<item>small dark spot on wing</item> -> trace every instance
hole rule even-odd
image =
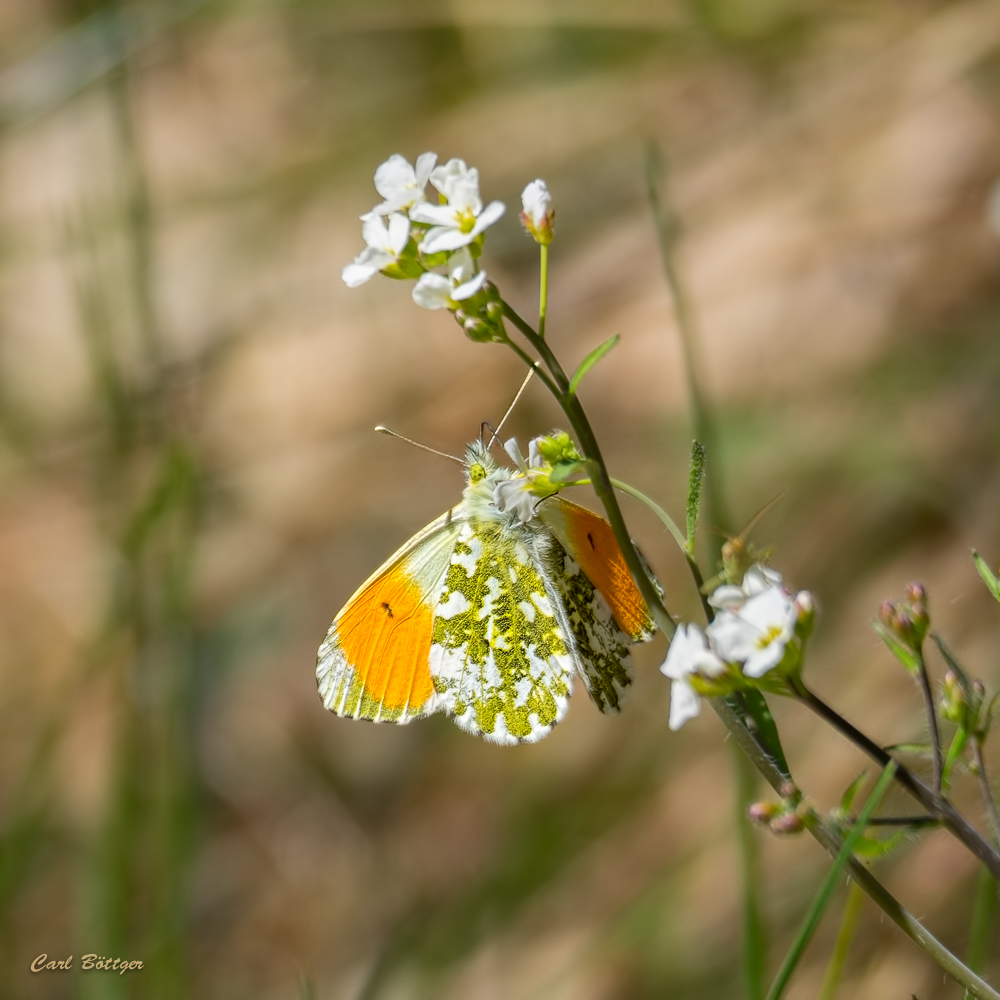
[[[387,601],[381,602],[381,606],[386,613],[389,618],[393,618],[394,616],[391,607]]]
[[[586,536],[591,546],[592,550],[596,551],[596,546],[593,538],[592,533],[588,532]]]

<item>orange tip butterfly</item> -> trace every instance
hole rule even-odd
[[[408,541],[357,590],[333,621],[318,652],[317,683],[324,706],[337,716],[401,724],[439,711],[448,714],[462,730],[503,745],[542,739],[566,713],[574,677],[578,674],[601,712],[618,711],[623,691],[631,682],[630,645],[651,639],[656,626],[631,577],[610,525],[602,517],[557,495],[540,500],[526,524],[514,510],[498,510],[493,489],[515,473],[497,464],[484,444],[471,443],[464,463],[467,483],[460,502]]]

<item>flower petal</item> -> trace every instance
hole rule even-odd
[[[746,596],[741,588],[735,585],[730,584],[719,586],[707,600],[710,605],[718,609],[730,609],[734,610],[744,603]]]
[[[503,448],[511,458],[515,465],[523,474],[527,469],[527,465],[519,448],[516,438],[511,438],[503,444]]]
[[[552,199],[546,184],[544,180],[536,179],[525,187],[522,193],[522,205],[524,213],[529,217],[533,225],[538,228],[544,224],[548,213],[552,205]]]
[[[671,684],[670,707],[668,725],[671,731],[677,731],[688,721],[700,714],[701,700],[698,694],[685,680],[677,679]]]
[[[743,672],[745,676],[756,679],[763,676],[779,664],[784,657],[786,642],[774,639],[763,648],[754,652],[746,661],[743,666]]]
[[[374,184],[377,192],[386,200],[390,200],[405,190],[414,188],[418,181],[413,167],[401,154],[394,154],[376,169],[374,176]]]
[[[415,165],[416,183],[421,192],[422,192],[428,181],[431,173],[437,161],[437,154],[432,152],[425,152],[418,157]]]
[[[422,253],[431,254],[451,250],[456,250],[469,244],[475,239],[475,233],[463,233],[459,229],[448,226],[435,226],[428,231],[423,240],[419,245],[419,249]]]
[[[454,211],[448,204],[432,204],[425,202],[419,202],[410,211],[410,219],[415,222],[426,223],[436,226],[454,227],[457,222]]]
[[[398,257],[406,245],[409,239],[410,221],[406,216],[400,213],[394,213],[388,217],[387,246],[394,257]]]
[[[447,308],[451,302],[451,285],[447,278],[434,272],[427,272],[421,276],[413,288],[412,297],[415,303],[424,308],[429,309]]]
[[[501,480],[494,486],[494,505],[501,511],[514,511],[522,523],[527,524],[535,515],[535,508],[538,498],[531,491],[531,482],[522,475],[515,475],[508,479]]]
[[[368,247],[356,257],[354,261],[343,268],[341,278],[347,286],[353,288],[365,283],[380,270],[394,262],[395,257],[376,248]]]
[[[368,247],[383,251],[388,251],[390,241],[389,232],[382,218],[371,211],[362,217],[362,237]]]
[[[455,287],[451,294],[452,299],[456,301],[462,301],[475,295],[483,286],[487,278],[486,271],[481,271],[468,281]]]
[[[505,203],[498,201],[493,201],[479,215],[471,232],[470,236],[474,238],[504,215],[506,208]]]

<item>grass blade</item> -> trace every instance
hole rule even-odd
[[[787,986],[832,896],[842,871],[852,854],[854,846],[866,828],[873,813],[892,781],[896,767],[895,762],[890,762],[883,771],[855,824],[851,828],[832,866],[826,876],[767,995],[767,1000],[778,1000]]]

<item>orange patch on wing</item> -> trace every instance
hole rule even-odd
[[[434,691],[429,665],[433,620],[432,608],[425,600],[419,587],[399,564],[377,579],[347,605],[337,620],[337,633],[341,648],[363,686],[365,696],[385,708],[386,712],[418,711]]]
[[[561,510],[563,515],[571,555],[579,564],[594,586],[607,600],[616,621],[623,631],[633,638],[639,638],[648,632],[651,624],[649,611],[633,580],[609,523],[589,510],[564,500]]]

